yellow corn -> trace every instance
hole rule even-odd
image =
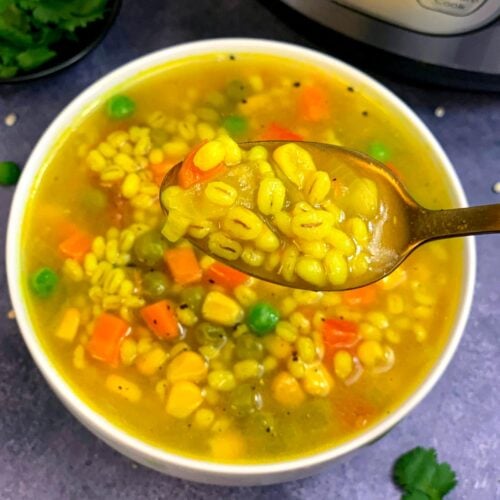
[[[249,161],[266,160],[268,159],[268,152],[266,148],[262,146],[254,146],[248,151],[247,158]]]
[[[299,242],[299,246],[301,251],[306,255],[314,258],[322,260],[326,255],[329,248],[327,244],[323,241],[309,241],[305,240]]]
[[[330,213],[322,210],[313,210],[298,214],[293,216],[291,223],[291,229],[294,235],[302,239],[311,241],[322,239],[327,236],[332,228],[333,218]]]
[[[279,212],[274,214],[273,221],[274,225],[287,237],[292,237],[293,233],[291,228],[291,224],[292,218],[287,212]]]
[[[386,340],[394,344],[399,344],[401,341],[401,336],[399,332],[390,328],[388,328],[384,333]]]
[[[189,327],[193,326],[197,323],[198,319],[194,311],[189,308],[182,308],[178,307],[176,310],[177,320],[183,325]]]
[[[289,358],[292,348],[290,343],[286,341],[274,334],[266,336],[263,341],[265,347],[271,355],[272,354],[275,358],[281,359]]]
[[[125,178],[122,183],[121,188],[121,192],[124,197],[130,199],[134,197],[139,191],[140,185],[140,179],[138,175],[134,173],[129,173]]]
[[[330,191],[331,185],[331,181],[327,172],[321,171],[318,171],[311,173],[307,176],[304,189],[304,193],[307,200],[312,206],[317,205],[324,201]]]
[[[283,251],[281,266],[279,272],[284,279],[289,282],[294,280],[295,273],[295,269],[299,253],[298,249],[294,245],[290,245]]]
[[[292,293],[293,298],[301,305],[312,305],[318,303],[322,297],[322,292],[318,292],[306,290],[294,289]]]
[[[180,381],[173,384],[167,396],[166,409],[167,414],[179,419],[183,419],[187,417],[197,409],[202,404],[203,400],[201,389],[195,384],[189,381]]]
[[[297,328],[288,321],[279,321],[275,329],[276,335],[283,340],[287,342],[292,343],[297,339],[298,335]]]
[[[166,372],[166,378],[170,383],[174,383],[183,380],[194,382],[200,382],[204,380],[207,374],[207,364],[203,358],[198,354],[192,351],[186,351],[179,354],[168,364]]]
[[[218,205],[227,207],[232,205],[236,201],[237,195],[237,191],[233,187],[226,183],[218,181],[208,183],[205,189],[204,193],[208,200]]]
[[[258,361],[251,359],[240,361],[234,364],[233,369],[234,375],[236,379],[241,381],[250,379],[255,378],[260,378],[263,374],[263,367]]]
[[[311,328],[311,323],[302,313],[297,311],[292,313],[289,318],[289,322],[296,328],[301,335],[306,335],[310,332]]]
[[[346,282],[349,272],[348,264],[343,254],[339,250],[333,249],[328,252],[323,260],[323,263],[328,281],[333,285],[341,285]]]
[[[390,314],[397,315],[403,313],[404,309],[404,302],[403,298],[398,294],[392,293],[387,296],[386,302],[387,306],[387,310]]]
[[[366,340],[375,340],[380,341],[382,338],[382,333],[380,329],[372,324],[366,322],[362,322],[359,326],[359,333],[362,338]]]
[[[289,316],[298,306],[297,302],[293,297],[287,296],[286,295],[281,301],[279,305],[279,309],[283,317]]]
[[[316,356],[316,349],[314,343],[312,339],[308,337],[298,337],[296,344],[297,352],[301,360],[307,363],[311,363],[315,360]]]
[[[353,362],[352,357],[350,353],[344,350],[340,350],[335,353],[334,358],[334,369],[335,373],[340,379],[344,380],[352,373],[353,367]]]
[[[241,433],[235,430],[230,429],[215,435],[211,440],[210,438],[210,444],[212,456],[215,460],[233,461],[244,456],[246,447],[244,438]]]
[[[273,380],[271,386],[272,395],[277,402],[283,406],[288,407],[297,407],[301,405],[305,398],[304,393],[300,385],[294,377],[289,373],[285,371],[282,371],[276,375]]]
[[[190,346],[185,342],[177,342],[172,348],[170,352],[170,360],[174,358],[182,353],[190,350]]]
[[[259,267],[263,264],[265,257],[264,253],[249,246],[245,246],[241,255],[241,259],[247,264],[254,267]]]
[[[228,232],[230,236],[243,240],[251,240],[256,238],[261,232],[264,226],[262,220],[257,215],[247,208],[241,207],[232,207],[228,212],[223,221],[223,229]]]
[[[338,305],[342,302],[342,298],[340,294],[336,292],[325,292],[321,300],[322,305],[327,308],[329,308],[334,307]]]
[[[311,257],[304,256],[298,258],[295,267],[295,271],[297,275],[305,281],[321,288],[326,283],[325,274],[325,269],[320,261]]]
[[[278,364],[278,363],[277,359],[273,356],[266,356],[263,361],[262,364],[264,371],[265,374],[269,373],[277,368]]]
[[[307,393],[313,396],[325,397],[329,394],[333,385],[333,381],[323,364],[317,364],[319,365],[307,369],[302,380],[302,385],[306,393]]]
[[[63,274],[73,281],[78,282],[82,281],[84,277],[84,271],[82,267],[79,262],[73,259],[68,258],[64,260],[63,267]]]
[[[270,215],[275,214],[281,211],[285,202],[286,190],[282,182],[276,178],[264,178],[260,183],[257,195],[257,206],[261,213],[265,215]]]
[[[68,342],[72,342],[76,336],[80,323],[80,314],[79,309],[73,308],[66,309],[60,322],[55,332],[55,336],[60,339],[64,340]]]
[[[122,362],[125,366],[129,366],[135,361],[137,354],[137,342],[130,338],[125,338],[120,345],[120,358]]]
[[[131,402],[138,402],[141,398],[142,393],[139,387],[134,383],[119,375],[112,374],[107,377],[105,383],[106,388],[110,391],[122,397]]]
[[[205,408],[199,408],[194,415],[193,422],[194,426],[199,429],[208,429],[213,423],[215,418],[215,414],[212,410]]]
[[[180,161],[184,157],[188,154],[190,148],[188,144],[184,141],[179,139],[180,140],[175,140],[165,143],[162,147],[165,154],[168,158],[176,159]]]
[[[240,148],[236,142],[227,135],[224,134],[217,137],[217,141],[223,143],[225,150],[224,163],[229,166],[236,165],[240,163],[242,158],[242,153]]]
[[[212,169],[224,161],[225,153],[226,153],[225,146],[220,142],[215,139],[204,144],[196,153],[193,159],[193,162],[196,167],[203,171],[207,171]]]
[[[349,256],[355,254],[356,247],[352,239],[344,232],[336,228],[331,228],[328,234],[325,238],[325,241],[345,256]]]
[[[428,333],[427,335],[427,331],[424,326],[419,323],[415,323],[412,327],[413,332],[418,343],[419,342],[423,342],[427,339]]]
[[[214,139],[214,138],[216,134],[214,129],[210,124],[203,122],[202,123],[198,123],[196,126],[196,131],[198,136],[202,141],[205,140],[211,141],[210,140]]]
[[[168,354],[162,347],[157,345],[147,352],[138,356],[135,361],[135,365],[137,369],[141,374],[149,376],[155,374],[161,367],[165,363],[168,358]]]
[[[76,368],[81,370],[85,368],[87,364],[86,361],[85,348],[81,344],[77,346],[76,347],[73,352],[73,366]]]
[[[235,297],[241,305],[245,307],[249,307],[257,301],[257,294],[253,289],[248,286],[244,285],[239,285],[233,289],[233,293]]]
[[[316,170],[312,157],[306,150],[294,143],[290,143],[277,147],[273,153],[273,158],[281,170],[288,179],[300,189],[303,188],[307,174]]]
[[[235,388],[236,384],[235,378],[232,372],[228,370],[212,370],[208,375],[208,383],[210,387],[218,391],[223,392],[227,392],[232,390]]]
[[[384,353],[383,349],[381,345],[378,341],[374,340],[365,340],[357,347],[357,352],[359,359],[363,365],[368,367],[372,367],[384,360]]]
[[[384,329],[388,328],[389,324],[388,318],[387,317],[383,312],[379,311],[370,311],[372,312],[368,312],[366,316],[367,320],[380,329]]]
[[[352,217],[345,222],[345,227],[347,230],[360,246],[365,246],[368,244],[370,235],[369,236],[368,228],[365,222],[361,218],[357,217]]]
[[[300,379],[304,377],[306,369],[305,363],[299,358],[295,356],[291,356],[287,362],[287,368],[291,375],[297,379]]]
[[[232,326],[242,321],[244,315],[244,312],[240,305],[234,300],[222,293],[217,291],[211,291],[206,296],[202,308],[202,314],[205,320],[226,326]]]

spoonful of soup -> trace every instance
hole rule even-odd
[[[167,216],[162,235],[173,243],[184,237],[204,252],[247,274],[281,285],[312,290],[344,290],[364,286],[382,278],[391,272],[419,245],[434,239],[500,231],[500,204],[448,210],[429,210],[417,204],[394,174],[383,164],[361,153],[336,146],[318,143],[269,141],[236,144],[223,138],[199,145],[185,159],[170,170],[162,182],[160,200]]]

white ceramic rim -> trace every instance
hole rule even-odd
[[[291,44],[267,40],[246,38],[222,38],[187,43],[160,50],[132,61],[101,78],[75,98],[57,117],[41,137],[29,158],[18,184],[12,204],[8,224],[6,248],[6,260],[9,290],[16,318],[28,349],[46,380],[68,409],[83,423],[100,437],[117,448],[128,450],[136,456],[148,457],[168,467],[170,463],[199,475],[244,477],[278,476],[311,469],[340,457],[375,440],[393,427],[417,405],[429,392],[441,376],[449,363],[461,339],[471,307],[476,273],[476,252],[474,240],[467,237],[464,247],[464,266],[463,289],[460,308],[448,342],[441,356],[425,380],[417,389],[395,412],[357,437],[330,449],[301,458],[271,463],[235,465],[218,463],[190,458],[172,453],[148,444],[126,433],[93,410],[73,392],[70,386],[59,374],[46,355],[33,329],[19,284],[22,279],[20,256],[21,252],[21,226],[25,206],[38,171],[49,152],[51,147],[82,109],[86,107],[106,91],[129,79],[131,75],[167,62],[191,56],[214,53],[259,53],[275,55],[334,70],[371,90],[389,102],[411,121],[417,131],[429,146],[448,176],[455,197],[460,206],[468,206],[462,186],[448,158],[435,138],[414,112],[388,89],[364,73],[339,60],[316,51]]]

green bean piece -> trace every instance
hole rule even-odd
[[[152,271],[145,274],[142,281],[142,286],[144,295],[150,298],[155,299],[159,299],[165,297],[168,293],[170,282],[166,275],[162,272],[158,271]]]
[[[32,274],[30,278],[30,285],[33,292],[40,297],[46,298],[51,295],[54,291],[59,281],[59,278],[56,272],[52,269],[48,267],[41,267]]]
[[[155,230],[151,230],[140,235],[135,241],[133,249],[135,258],[139,263],[152,268],[162,262],[165,248],[165,243],[160,233]]]
[[[187,304],[196,314],[200,313],[202,305],[205,295],[205,289],[201,286],[195,286],[193,287],[189,287],[182,290],[180,296],[181,304]]]
[[[235,349],[236,355],[240,360],[249,359],[261,360],[263,358],[264,352],[262,343],[251,334],[242,334],[236,341],[236,345]]]
[[[123,95],[115,95],[108,100],[106,106],[106,110],[108,115],[111,119],[118,120],[124,119],[128,118],[134,114],[136,106],[134,101],[127,96]]]
[[[237,137],[242,135],[246,133],[248,128],[248,122],[246,118],[242,116],[232,115],[234,116],[229,116],[224,119],[222,125],[228,132],[232,137]]]
[[[227,336],[226,332],[223,327],[211,324],[206,322],[202,322],[197,325],[195,331],[195,335],[197,340],[199,344],[204,345],[210,345],[218,349],[222,348],[225,344],[227,340]]]
[[[246,320],[247,325],[252,332],[257,335],[260,336],[264,335],[273,331],[280,319],[280,314],[274,307],[266,303],[257,303],[249,309]]]
[[[16,184],[20,176],[21,172],[19,165],[13,162],[9,161],[0,162],[0,184],[5,186],[12,185]]]
[[[232,391],[229,400],[229,409],[232,414],[237,417],[246,417],[261,409],[262,407],[262,397],[259,391],[257,391],[255,386],[250,384],[240,384]]]
[[[379,161],[383,163],[389,160],[391,156],[391,154],[387,146],[381,142],[377,141],[373,141],[369,146],[368,154],[372,157]]]
[[[249,94],[249,89],[247,85],[243,82],[239,80],[232,80],[227,86],[225,90],[226,94],[228,98],[234,101],[240,101],[245,99]]]

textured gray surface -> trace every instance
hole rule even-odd
[[[464,338],[448,370],[432,392],[417,409],[388,435],[370,447],[361,450],[340,465],[334,465],[320,475],[300,481],[262,488],[222,488],[199,485],[167,477],[132,463],[99,441],[70,416],[50,391],[29,356],[14,322],[5,317],[10,308],[3,265],[0,275],[0,490],[1,499],[186,498],[192,499],[323,498],[386,500],[399,497],[390,479],[391,463],[399,454],[416,445],[436,446],[442,459],[450,461],[458,473],[460,484],[449,498],[487,500],[500,498],[500,402],[498,398],[500,346],[499,337],[500,313],[499,259],[500,235],[478,238],[478,277],[474,305]],[[142,54],[180,42],[219,36],[249,36],[276,39],[312,46],[310,41],[281,20],[279,13],[254,0],[231,0],[184,2],[161,0],[125,0],[121,15],[102,45],[76,66],[45,80],[0,88],[0,158],[23,163],[43,130],[62,108],[86,86],[110,70]],[[377,76],[417,112],[441,142],[456,168],[472,204],[500,203],[500,196],[492,192],[491,185],[500,179],[500,96],[423,88]],[[0,188],[0,231],[4,232],[13,188]],[[12,129],[3,125],[3,117],[13,111],[20,118]],[[438,104],[446,107],[446,115],[438,120],[433,111]]]

